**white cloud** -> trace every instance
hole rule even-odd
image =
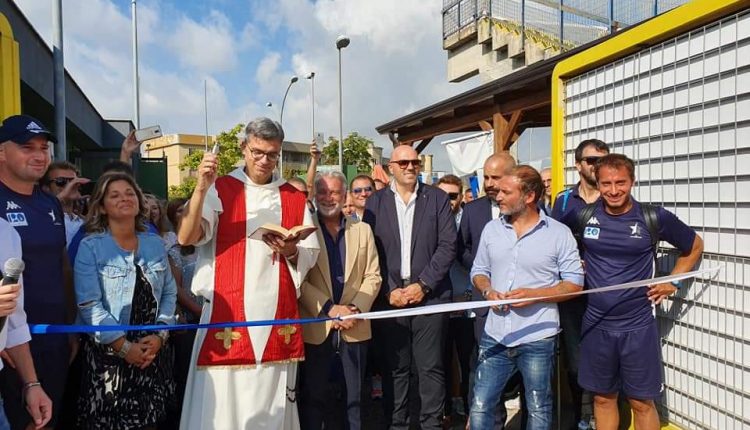
[[[271,52],[264,57],[260,62],[258,67],[257,67],[255,76],[256,80],[259,85],[265,85],[278,74],[278,69],[281,59],[281,55],[277,52]]]
[[[230,70],[237,66],[236,51],[240,45],[235,41],[231,25],[227,17],[219,11],[211,11],[207,18],[200,23],[186,16],[181,17],[177,26],[169,39],[168,45],[172,48],[183,66],[206,72],[220,72]]]

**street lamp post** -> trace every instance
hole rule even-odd
[[[283,116],[285,104],[286,99],[289,91],[292,85],[297,82],[299,78],[296,75],[291,77],[290,81],[286,89],[282,102],[281,110],[280,115],[280,122],[283,127]]]
[[[314,82],[315,72],[311,72],[304,78],[311,81],[311,118],[312,136],[314,140],[315,134],[315,101]],[[323,148],[318,148],[321,149]]]
[[[344,35],[340,35],[336,40],[336,47],[338,51],[338,66],[339,110],[339,144],[338,148],[339,164],[342,173],[344,172],[343,149],[343,130],[342,107],[342,83],[341,50],[350,44],[350,39]]]
[[[279,118],[280,122],[283,128],[283,116],[285,104],[286,99],[290,89],[293,84],[298,81],[299,78],[296,75],[292,76],[288,85],[285,92],[282,102],[280,114]],[[279,161],[279,172],[281,177],[283,177],[283,139],[281,145]]]

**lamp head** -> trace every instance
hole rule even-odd
[[[271,103],[270,101],[266,103],[266,107],[271,107],[273,106],[272,101]]]
[[[315,76],[315,72],[310,72],[309,74],[305,76],[305,79],[313,79]]]
[[[294,83],[298,81],[299,77],[295,75],[291,77],[290,83]]]
[[[343,48],[346,48],[350,43],[350,39],[344,35],[340,35],[336,40],[336,46],[339,50]]]

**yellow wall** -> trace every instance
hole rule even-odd
[[[12,115],[21,114],[20,93],[20,79],[19,48],[18,44],[13,38],[13,34],[8,19],[2,14],[0,14],[0,120]]]

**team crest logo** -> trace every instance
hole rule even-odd
[[[8,212],[5,217],[9,224],[15,227],[24,226],[29,226],[25,214],[22,212]]]
[[[600,232],[600,228],[598,227],[593,227],[587,226],[584,230],[583,238],[588,239],[598,240],[599,238]]]

